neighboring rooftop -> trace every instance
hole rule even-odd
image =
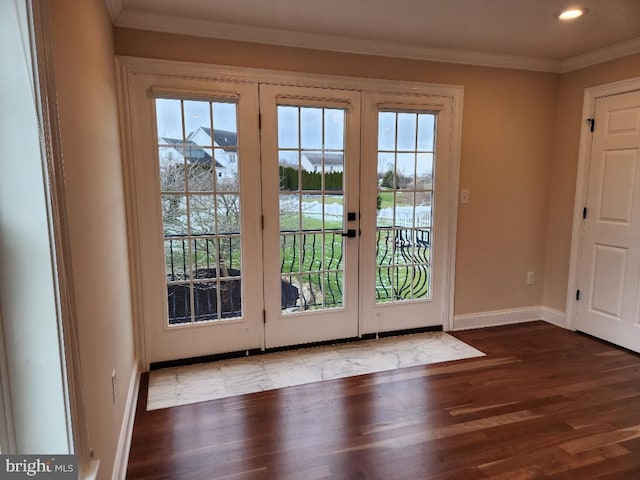
[[[215,144],[221,147],[230,147],[237,148],[237,133],[226,130],[214,129],[214,140]],[[200,129],[206,133],[211,138],[211,129],[206,127],[200,127]],[[196,130],[188,135],[188,139],[195,135]]]
[[[188,140],[185,142],[181,141],[183,140],[166,137],[160,137],[168,146],[172,146],[186,158],[188,162],[192,163],[211,164],[211,156],[205,149],[198,146],[194,143]],[[224,166],[216,160],[215,166],[219,168]]]

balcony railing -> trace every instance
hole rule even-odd
[[[177,235],[165,236],[165,254],[170,325],[192,322],[189,288],[193,288],[193,304],[195,321],[202,321],[242,316],[242,274],[240,268],[240,253],[237,235],[213,235],[202,234],[189,237]],[[326,230],[282,231],[280,238],[281,264],[281,307],[283,311],[301,311],[313,308],[334,308],[343,306],[343,238],[341,230]],[[377,261],[376,300],[380,302],[422,298],[428,294],[430,273],[430,230],[401,227],[378,227],[376,234],[376,257]],[[194,265],[188,265],[190,256]]]
[[[341,229],[326,229],[324,230],[302,230],[280,230],[280,241],[281,271],[283,279],[283,284],[287,284],[296,289],[296,301],[285,304],[283,298],[282,307],[283,311],[302,311],[314,308],[337,308],[342,307],[343,293],[343,238]]]
[[[429,293],[430,275],[430,257],[431,233],[430,229],[415,229],[400,227],[378,227],[376,233],[376,256],[377,262],[376,277],[376,302],[398,301],[423,298],[427,297]]]

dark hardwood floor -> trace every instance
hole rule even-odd
[[[458,332],[453,335],[486,353],[486,357],[410,368],[295,387],[149,412],[145,411],[147,376],[142,377],[127,477],[131,479],[215,479],[236,480],[259,479],[298,480],[341,479],[445,479],[449,480],[498,479],[640,479],[640,356],[577,333],[567,331],[542,322]]]

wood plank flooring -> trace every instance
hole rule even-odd
[[[396,480],[445,479],[449,480],[500,479],[640,479],[640,356],[574,332],[570,332],[542,322],[458,332],[453,335],[486,353],[486,357],[402,369],[146,412],[146,376],[142,378],[127,475],[128,479],[172,479],[277,480],[366,479]]]

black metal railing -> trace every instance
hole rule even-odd
[[[296,291],[296,301],[285,304],[285,292],[283,288],[282,309],[299,307],[300,311],[315,308],[333,308],[342,306],[343,296],[343,238],[341,229],[326,229],[324,230],[280,230],[281,273],[284,278],[282,283],[290,285],[300,292],[299,299]]]
[[[242,316],[242,277],[240,267],[240,237],[236,234],[202,234],[189,236],[165,235],[165,253],[170,325],[192,322],[190,292],[193,288],[193,316],[197,322]],[[302,310],[340,307],[343,303],[343,240],[342,229],[325,230],[284,230],[280,232],[281,272],[281,306],[283,310]],[[378,227],[376,231],[376,257],[377,261],[376,300],[397,300],[423,297],[428,293],[430,273],[430,230],[401,227]]]
[[[167,282],[188,280],[190,271],[197,272],[201,270],[214,270],[219,266],[222,277],[232,277],[238,274],[225,273],[240,267],[240,238],[237,234],[207,234],[192,234],[190,238],[182,235],[165,235],[165,258],[167,269]],[[193,268],[189,264],[189,253],[193,261]],[[199,278],[216,278],[203,276]],[[191,246],[191,252],[188,251]]]
[[[430,229],[415,229],[403,227],[378,227],[376,233],[376,259],[377,263],[376,276],[376,301],[392,301],[424,298],[428,296],[430,280],[430,256],[431,234]]]
[[[207,321],[222,318],[234,318],[242,315],[242,282],[240,264],[239,236],[227,234],[212,236],[212,234],[199,234],[190,238],[178,235],[165,235],[165,253],[168,305],[170,324],[188,323],[192,321],[191,291],[193,291],[193,316],[195,321]]]

